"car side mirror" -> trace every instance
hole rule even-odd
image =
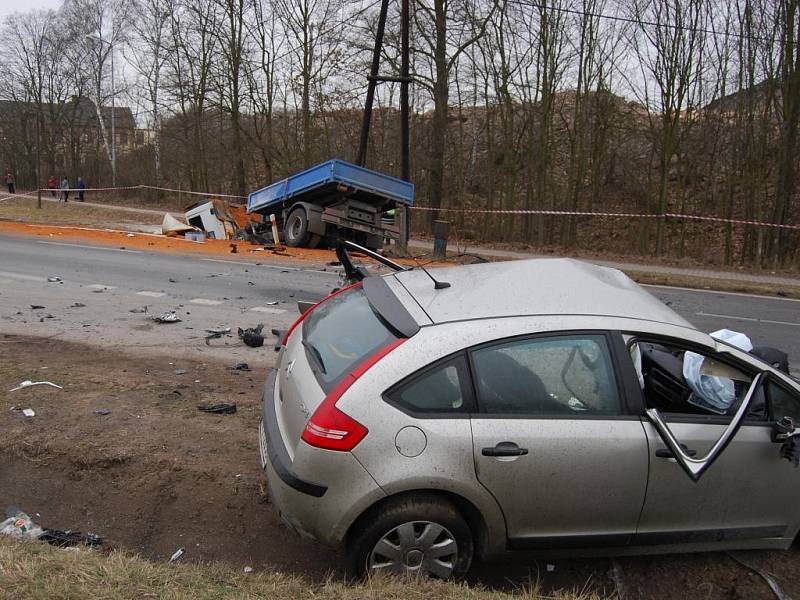
[[[772,437],[772,442],[781,443],[780,453],[780,457],[786,459],[797,468],[800,466],[800,447],[797,436],[800,436],[800,428],[796,428],[796,423],[792,417],[785,416],[773,424]]]
[[[800,428],[797,428],[795,421],[792,417],[784,416],[773,424],[772,435],[772,441],[782,443],[800,434]]]

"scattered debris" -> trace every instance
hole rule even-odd
[[[126,237],[135,237],[135,234],[131,233],[128,233]]]
[[[135,308],[130,310],[129,312],[138,314],[147,313],[148,311],[148,307],[149,306],[145,305],[144,306]]]
[[[167,280],[171,283],[175,283],[177,282],[174,278],[170,278]]]
[[[158,323],[172,323],[181,322],[181,319],[176,315],[174,311],[166,312],[151,318]]]
[[[82,544],[89,546],[98,546],[104,541],[98,535],[90,534],[83,535],[79,532],[65,531],[54,529],[44,529],[38,525],[25,513],[15,507],[9,507],[6,511],[7,519],[0,523],[0,535],[7,535],[11,537],[41,540],[60,547],[72,546]]]
[[[0,523],[0,535],[6,535],[11,537],[20,538],[37,539],[41,536],[43,532],[42,528],[35,524],[27,514],[14,508],[10,508],[6,511],[8,518]]]
[[[228,367],[228,370],[243,371],[251,371],[250,367],[249,367],[248,363],[244,362],[240,362]]]
[[[244,573],[251,573],[253,572],[253,568],[249,566],[245,566],[244,569]]]
[[[78,302],[76,302],[69,306],[72,308],[79,308],[86,307],[86,305],[82,303]]]
[[[220,338],[231,333],[231,327],[225,328],[219,328],[207,329],[205,330],[209,335],[205,337],[206,345],[210,345],[209,342],[210,340]]]
[[[48,283],[49,282],[57,282],[61,283],[62,281],[62,279],[60,277],[56,276],[51,276],[47,278]]]
[[[102,416],[106,416],[110,414],[111,414],[112,411],[110,409],[102,408],[95,411],[94,412],[94,413]]]
[[[280,304],[279,303],[279,301],[269,301],[264,304],[271,306],[276,305]]]
[[[195,230],[195,228],[179,221],[169,213],[165,213],[162,223],[161,230],[162,228],[162,234],[171,237],[177,236],[178,234],[193,231]]]
[[[202,404],[197,407],[200,411],[209,413],[220,414],[232,414],[236,413],[237,409],[236,404],[217,403],[219,404]]]
[[[42,305],[30,305],[31,309],[34,310],[45,309],[46,307]]]
[[[231,249],[230,252],[231,253],[235,254],[238,253],[238,247],[236,244],[233,243],[229,245]]]
[[[103,289],[98,289],[92,290],[94,294],[95,293],[103,293],[107,290],[105,288]]]
[[[25,417],[32,417],[36,414],[34,410],[32,409],[24,409],[23,408],[22,413]]]
[[[622,568],[619,562],[616,558],[610,558],[612,566],[609,574],[615,586],[618,600],[626,600],[625,585],[624,587]]]
[[[264,337],[261,333],[263,329],[264,325],[260,323],[255,327],[246,329],[238,328],[238,335],[247,346],[256,348],[264,345]]]
[[[171,556],[168,562],[173,562],[181,558],[185,552],[185,548],[181,547],[176,550]]]
[[[175,369],[174,373],[177,375],[182,375],[187,373],[188,372],[187,369],[179,368],[177,369]]]
[[[77,545],[98,546],[103,543],[102,538],[96,535],[91,533],[84,535],[80,532],[76,532],[68,530],[64,531],[55,529],[45,529],[39,539],[47,542],[55,546],[64,548]]]
[[[10,392],[29,387],[41,385],[48,385],[58,389],[63,389],[62,386],[57,385],[49,381],[40,381],[34,382],[30,380],[26,380],[21,382],[18,386],[10,390]]]
[[[555,570],[555,565],[551,563],[547,563],[546,566],[546,571],[549,572],[554,572]]]
[[[766,582],[770,589],[778,600],[790,600],[790,596],[785,593],[776,579],[764,570],[751,563],[738,554],[729,551],[725,553],[735,561],[758,575]]]

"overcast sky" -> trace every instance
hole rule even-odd
[[[0,0],[0,20],[4,20],[6,16],[14,12],[26,12],[32,9],[56,9],[60,4],[62,0]]]

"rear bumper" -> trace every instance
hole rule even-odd
[[[294,460],[290,458],[279,428],[275,406],[276,370],[270,374],[264,389],[262,418],[259,430],[261,461],[268,481],[271,503],[283,522],[302,535],[333,546],[343,542],[349,528],[362,512],[385,495],[369,474],[351,453],[322,450],[300,441],[295,450]]]
[[[318,498],[324,496],[327,490],[327,486],[307,481],[297,476],[292,469],[292,462],[283,442],[278,424],[274,399],[274,393],[277,371],[273,370],[267,380],[264,391],[260,432],[260,448],[263,468],[269,463],[277,475],[284,484],[296,491]]]

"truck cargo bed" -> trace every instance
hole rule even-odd
[[[329,160],[249,194],[247,204],[247,213],[267,213],[276,212],[288,204],[300,201],[312,203],[324,206],[341,200],[342,195],[386,209],[393,208],[395,203],[411,206],[414,200],[414,184],[340,160]]]

